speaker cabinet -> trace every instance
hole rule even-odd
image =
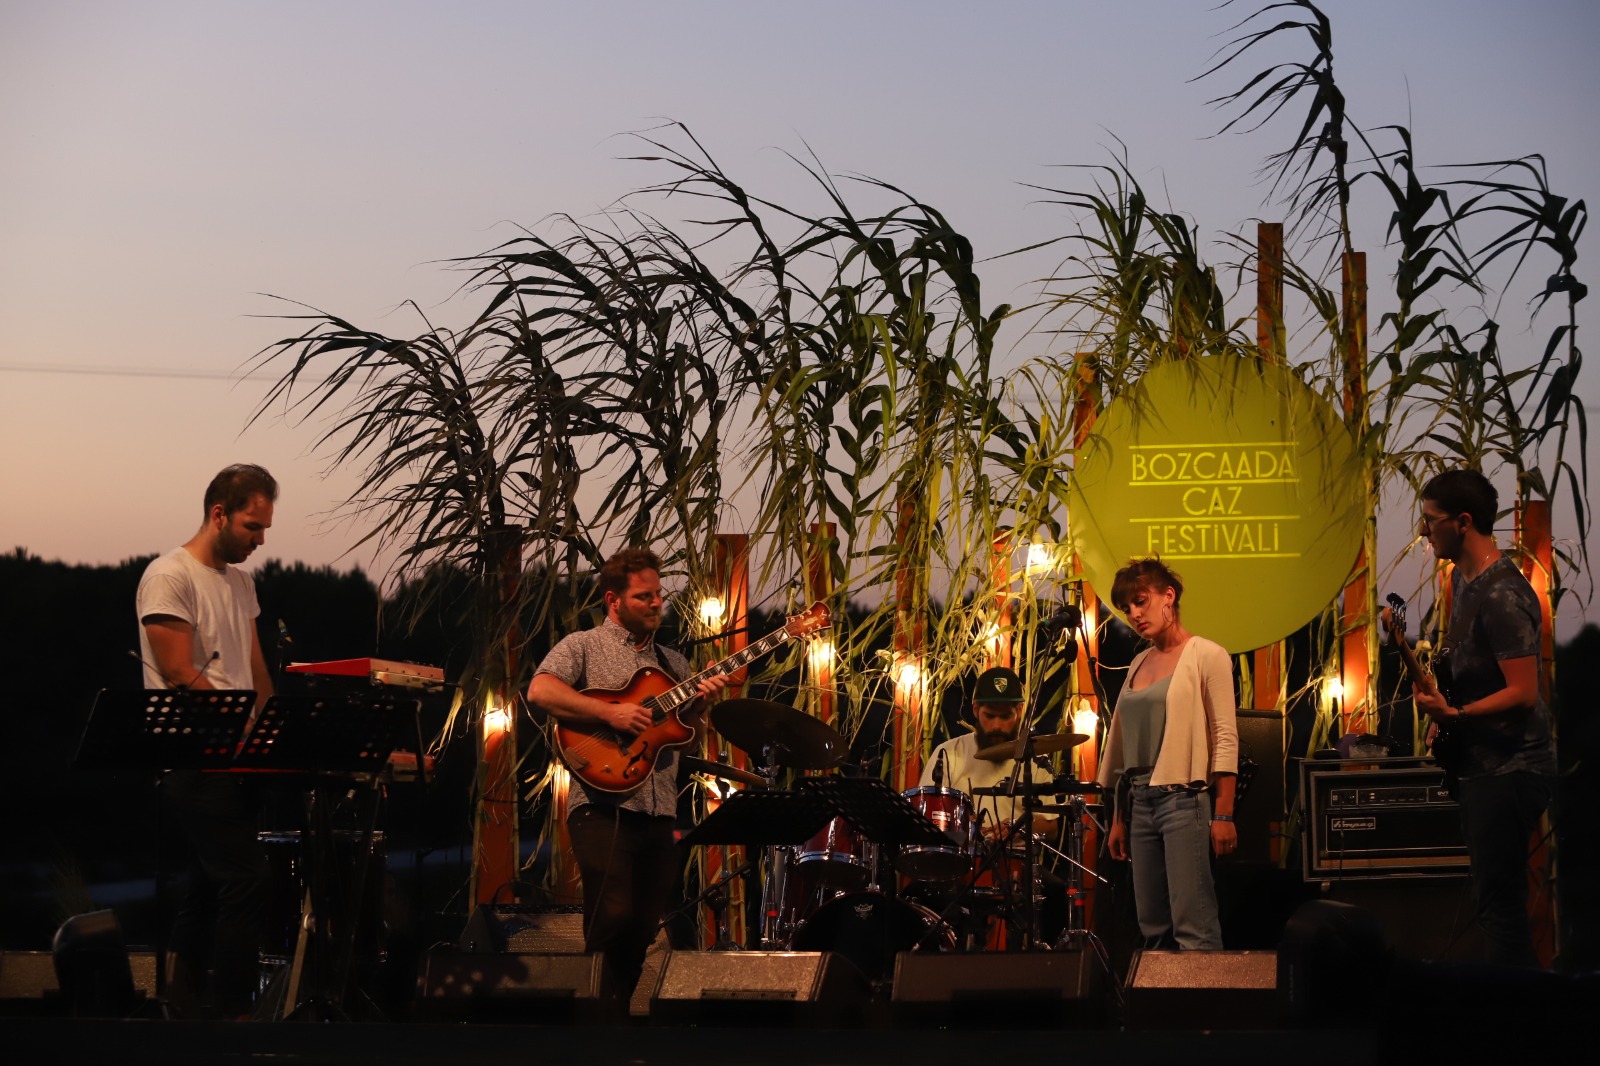
[[[1475,898],[1468,877],[1409,877],[1394,875],[1384,879],[1331,881],[1324,884],[1322,898],[1362,908],[1374,916],[1381,928],[1385,947],[1400,958],[1418,961],[1461,963],[1479,963],[1487,959],[1483,936],[1477,923]]]
[[[459,940],[461,951],[469,953],[582,953],[586,949],[581,907],[559,907],[520,905],[485,905],[476,907]],[[648,1014],[650,997],[670,948],[666,933],[662,931],[647,952],[641,977],[630,1004],[630,1015],[641,1018]]]
[[[1248,767],[1251,780],[1236,804],[1234,814],[1239,846],[1231,862],[1278,862],[1283,851],[1287,818],[1285,763],[1285,716],[1277,710],[1239,709],[1236,714],[1240,745],[1241,769]]]
[[[855,965],[833,952],[720,952],[678,951],[668,955],[649,1004],[652,1023],[718,1026],[801,1026],[811,1028],[842,1028],[860,1024],[870,992],[868,980]]]
[[[1087,950],[1028,953],[934,954],[903,952],[896,956],[891,1006],[896,1025],[954,1028],[994,1028],[997,1019],[993,1009],[981,1009],[988,1005],[1003,1007],[1028,1003],[1026,1027],[1049,1028],[1096,1025],[1106,1018],[1104,973],[1098,958]]]
[[[585,947],[581,908],[567,907],[556,908],[521,905],[484,905],[475,908],[458,943],[463,952],[583,952]]]
[[[1133,956],[1124,993],[1125,1023],[1129,1029],[1267,1029],[1278,1025],[1283,1015],[1283,1002],[1278,990],[1278,956],[1276,951],[1142,951]]]
[[[419,979],[417,1013],[430,1021],[566,1024],[599,1024],[608,1021],[601,995],[601,956],[578,953],[467,953],[449,949],[435,949],[425,957]]]

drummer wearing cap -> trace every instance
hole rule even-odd
[[[1016,765],[1014,757],[992,762],[978,757],[979,751],[1016,740],[1022,723],[1023,684],[1015,672],[1004,666],[985,670],[978,678],[973,701],[974,730],[941,743],[923,768],[920,783],[924,786],[940,785],[961,790],[973,798],[977,818],[986,836],[994,837],[1008,830],[1022,810],[1022,799],[1003,796],[971,796],[974,789],[995,786],[1011,778]],[[1029,780],[1050,782],[1054,774],[1036,763],[1030,767]],[[1037,817],[1036,831],[1053,828],[1054,818]]]

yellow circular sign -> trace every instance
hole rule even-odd
[[[1182,577],[1184,626],[1238,654],[1288,636],[1327,606],[1346,583],[1358,551],[1367,514],[1362,473],[1352,438],[1337,411],[1283,366],[1229,356],[1210,356],[1157,366],[1105,410],[1078,454],[1069,482],[1069,537],[1096,592],[1108,597],[1115,572],[1133,557],[1158,556]]]

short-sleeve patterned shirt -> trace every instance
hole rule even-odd
[[[639,669],[660,667],[679,681],[691,675],[688,660],[676,651],[649,640],[643,647],[634,646],[630,632],[608,616],[599,627],[568,635],[552,648],[535,672],[549,674],[580,691],[595,689],[619,690],[627,686]],[[651,815],[677,815],[677,750],[668,749],[662,753],[650,778],[633,792],[621,795],[586,789],[574,776],[569,793],[569,812],[587,804],[614,806]]]
[[[1449,648],[1449,700],[1458,708],[1506,687],[1500,661],[1541,655],[1542,612],[1535,592],[1508,555],[1503,555],[1470,582],[1464,581],[1458,568],[1452,576],[1452,632],[1471,611],[1472,623],[1466,634]],[[1463,744],[1460,774],[1466,777],[1525,771],[1548,774],[1556,770],[1548,710],[1541,700],[1525,711],[1493,716],[1488,719],[1446,723]]]

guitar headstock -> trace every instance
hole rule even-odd
[[[1406,605],[1403,598],[1391,592],[1385,599],[1387,605],[1379,615],[1392,642],[1401,643],[1405,638],[1405,621]]]
[[[831,625],[831,612],[825,603],[817,601],[805,611],[789,618],[784,627],[785,632],[792,638],[799,638],[829,629]]]

